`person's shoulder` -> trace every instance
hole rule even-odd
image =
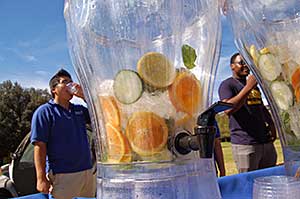
[[[233,83],[233,77],[230,77],[226,79],[221,82],[220,86],[227,85],[229,85]]]
[[[41,105],[37,108],[35,112],[38,113],[48,112],[49,110],[53,108],[53,104],[52,106],[51,101],[49,101]]]
[[[227,82],[225,83],[229,82],[232,82],[233,81],[233,77],[228,77],[228,78],[222,81],[223,82]]]
[[[86,110],[88,108],[83,105],[81,104],[76,104],[70,103],[71,106],[76,110],[84,110],[82,109]]]

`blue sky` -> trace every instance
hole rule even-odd
[[[64,68],[71,72],[72,76],[76,77],[68,52],[68,47],[66,37],[66,29],[63,14],[63,0],[0,0],[0,22],[1,26],[0,31],[0,82],[7,80],[20,83],[23,87],[48,88],[48,79],[60,68]],[[221,52],[215,85],[216,91],[221,81],[230,76],[231,72],[228,64],[230,57],[236,50],[233,41],[233,36],[227,20],[223,16],[222,21],[223,32]],[[215,91],[214,102],[218,99],[217,93]]]

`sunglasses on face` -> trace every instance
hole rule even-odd
[[[242,66],[247,64],[246,63],[244,60],[240,60],[242,61],[236,62],[233,63],[238,64]]]
[[[72,80],[62,79],[64,80],[59,80],[56,84],[55,83],[53,87],[55,87],[60,84],[67,85],[69,83],[74,82]]]
[[[59,84],[65,84],[65,85],[72,82],[72,80],[68,80],[64,79],[65,80],[61,80],[60,79]]]

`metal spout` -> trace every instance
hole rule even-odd
[[[207,127],[203,127],[197,126],[199,127],[195,127],[195,134],[193,135],[190,134],[185,131],[183,131],[177,134],[175,138],[175,142],[174,145],[175,149],[179,154],[184,155],[188,154],[192,151],[198,151],[199,149],[200,158],[212,158],[213,151],[214,147],[214,142],[216,130],[214,126]]]
[[[215,123],[215,115],[219,112],[232,108],[232,104],[222,102],[218,102],[210,106],[207,110],[200,114],[197,121],[197,125],[194,129],[194,135],[186,131],[179,132],[175,137],[173,146],[178,153],[182,155],[186,155],[192,151],[198,151],[199,149],[200,158],[212,158],[213,153],[214,149],[214,141],[216,132]]]

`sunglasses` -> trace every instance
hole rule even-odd
[[[238,64],[242,66],[247,64],[246,63],[244,60],[239,61],[241,62],[235,62],[233,63]]]

